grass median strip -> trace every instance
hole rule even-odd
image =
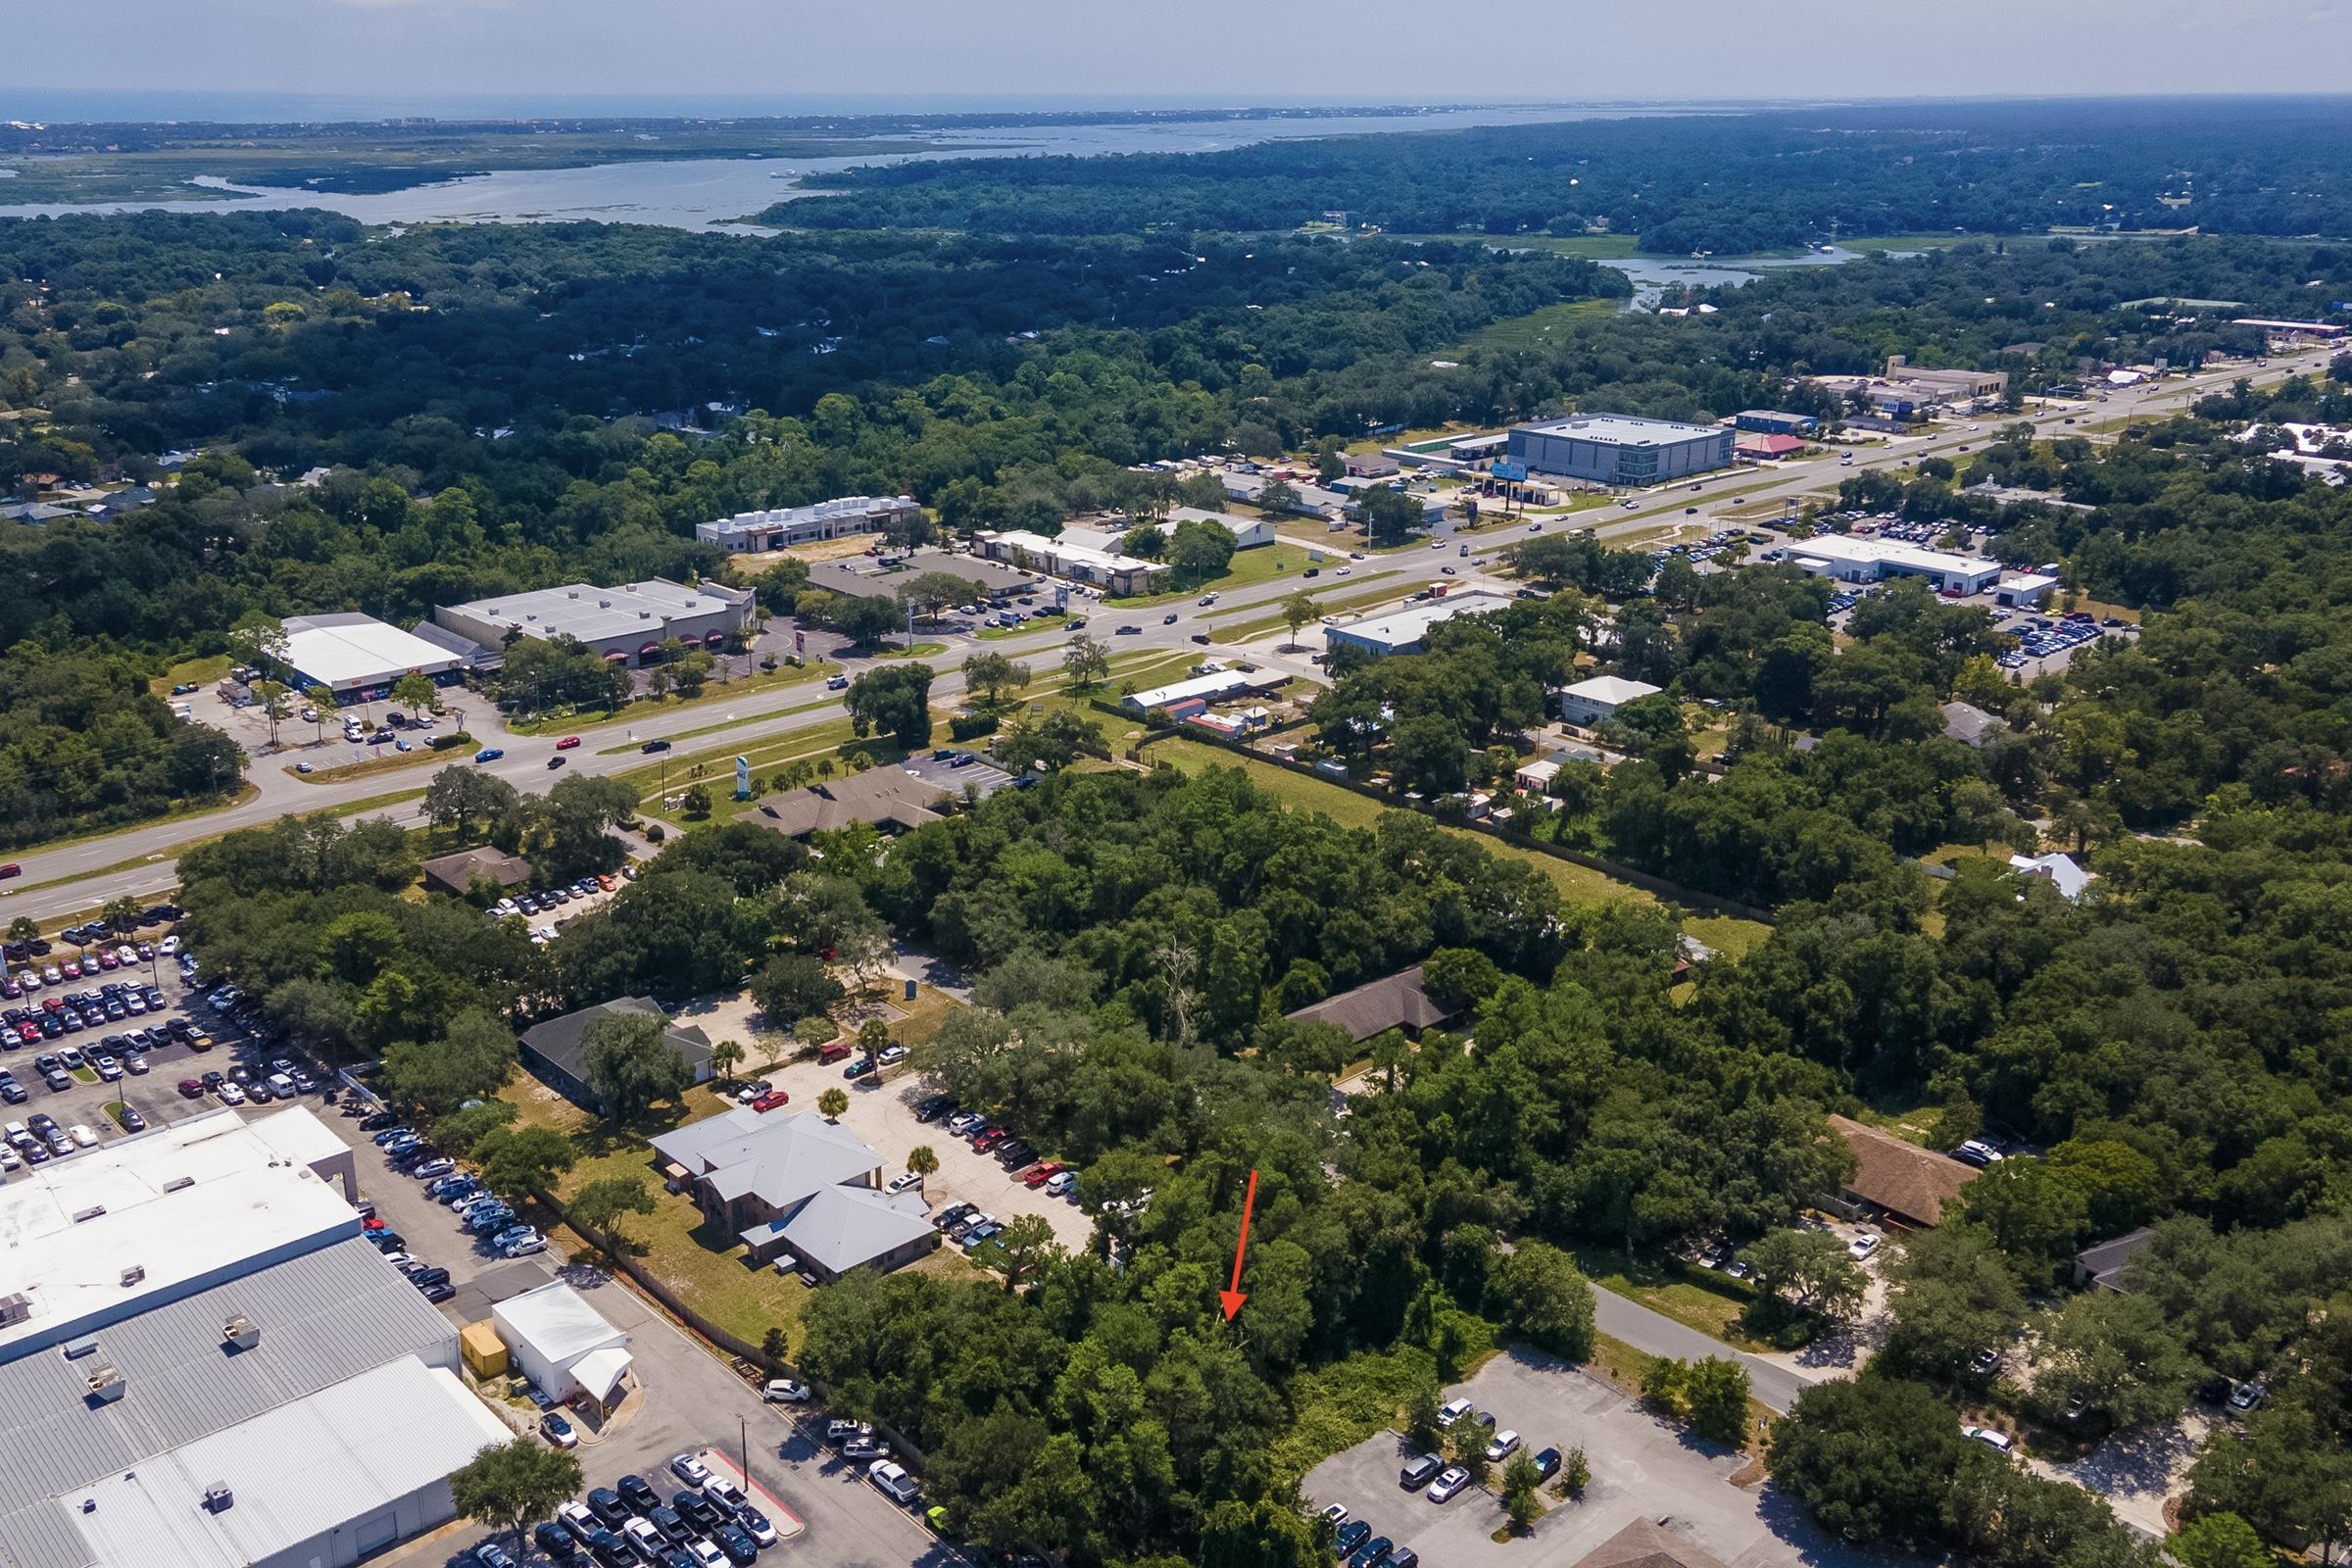
[[[750,724],[820,710],[840,704],[839,697],[828,694],[814,701],[788,708],[735,715],[668,737],[672,742],[696,739]],[[600,748],[595,755],[612,756],[641,752],[644,742],[631,741],[614,746]]]
[[[507,721],[506,727],[511,734],[530,736],[567,733],[635,722],[687,709],[717,706],[729,701],[740,701],[762,693],[819,681],[839,672],[840,665],[821,660],[805,666],[787,666],[726,681],[711,680],[693,697],[639,698],[611,710],[539,715]]]

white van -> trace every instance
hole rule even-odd
[[[282,1099],[290,1100],[297,1097],[299,1091],[290,1077],[281,1072],[272,1072],[266,1081],[272,1093]]]

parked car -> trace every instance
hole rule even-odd
[[[560,1448],[569,1449],[577,1446],[578,1439],[576,1431],[565,1417],[559,1412],[551,1410],[544,1415],[540,1423],[540,1431],[550,1444]]]
[[[1504,1429],[1496,1434],[1489,1443],[1485,1451],[1487,1459],[1492,1463],[1499,1463],[1521,1446],[1521,1436],[1513,1429]]]
[[[1431,1502],[1443,1504],[1460,1492],[1468,1483],[1468,1472],[1457,1466],[1449,1466],[1443,1470],[1429,1485],[1426,1494]]]
[[[681,1453],[670,1459],[669,1469],[677,1478],[692,1487],[700,1488],[711,1479],[711,1473],[709,1467],[696,1453]]]
[[[1405,1491],[1417,1491],[1427,1486],[1445,1466],[1438,1456],[1423,1454],[1408,1460],[1399,1470],[1399,1487]]]
[[[1982,1443],[2003,1453],[2009,1452],[2013,1446],[2013,1441],[2007,1434],[1985,1427],[1971,1425],[1962,1427],[1963,1438]]]
[[[808,1402],[813,1397],[813,1392],[808,1385],[788,1379],[770,1379],[763,1385],[762,1397],[766,1402],[801,1403]]]

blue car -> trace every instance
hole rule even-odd
[[[475,754],[474,760],[478,763],[484,763],[501,759],[504,755],[503,749],[493,747],[482,749]]]

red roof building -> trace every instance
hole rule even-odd
[[[1742,433],[1737,440],[1736,451],[1740,456],[1761,459],[1777,459],[1788,457],[1806,449],[1807,442],[1799,437],[1783,434]]]

